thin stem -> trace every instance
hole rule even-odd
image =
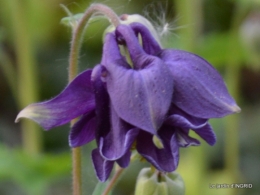
[[[83,37],[84,32],[86,28],[87,22],[94,13],[101,13],[105,15],[109,18],[111,23],[115,26],[117,26],[121,23],[118,17],[115,12],[108,7],[104,5],[100,4],[92,4],[86,11],[83,16],[78,25],[74,31],[72,39],[70,56],[69,61],[70,65],[69,66],[69,81],[72,81],[75,76],[76,76],[77,72],[78,57]]]
[[[102,195],[108,195],[109,193],[112,189],[116,183],[118,179],[122,173],[124,169],[119,167],[118,169],[111,180],[109,184],[105,190]]]
[[[75,148],[73,148],[72,151],[73,167],[73,195],[78,195],[82,194],[82,186],[81,177],[82,179],[81,170],[81,148],[79,147]]]
[[[108,7],[104,5],[100,4],[92,4],[86,11],[80,21],[78,25],[74,28],[73,27],[73,32],[71,46],[69,61],[69,82],[70,82],[74,79],[77,74],[78,64],[78,59],[82,41],[85,30],[87,26],[87,23],[91,16],[95,13],[100,13],[105,15],[115,27],[120,24],[120,21],[117,15]],[[81,195],[82,193],[81,180],[81,149],[82,148],[78,147],[72,149],[73,171],[73,195]],[[74,121],[71,121],[71,125],[72,127],[74,123],[75,125],[76,120],[72,120]]]

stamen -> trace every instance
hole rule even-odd
[[[163,144],[159,138],[155,135],[153,137],[153,142],[158,149],[163,149],[164,148]]]

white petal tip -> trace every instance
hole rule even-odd
[[[240,106],[239,108],[236,104],[235,106],[232,106],[231,108],[234,113],[240,113],[241,111]]]
[[[26,108],[24,109],[21,111],[20,111],[15,120],[15,124],[16,123],[20,122],[20,119],[23,118],[31,118],[29,117],[31,113],[29,110],[31,110]]]
[[[15,120],[15,123],[18,123],[19,122],[21,118],[27,118],[33,120],[40,117],[41,113],[39,113],[39,109],[41,112],[45,110],[42,107],[36,106],[33,104],[32,104],[28,106],[24,108],[24,109],[20,111]]]
[[[17,123],[21,120],[20,119],[17,115],[17,117],[14,122]]]
[[[27,117],[26,116],[26,108],[22,110],[21,110],[17,116],[14,122],[16,123],[20,122],[20,119],[23,118],[29,118]],[[27,112],[27,114],[28,114],[28,113]]]

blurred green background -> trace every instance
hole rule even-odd
[[[186,195],[260,195],[260,189],[260,47],[260,4],[258,0],[170,0],[166,1],[134,0],[107,0],[100,2],[109,5],[120,15],[125,13],[132,14],[136,13],[144,15],[152,19],[158,31],[163,32],[162,41],[165,47],[184,49],[200,55],[211,63],[220,71],[232,95],[242,109],[241,113],[224,118],[211,120],[218,139],[217,144],[211,148],[203,140],[201,146],[182,149],[178,171],[182,176],[186,185]],[[73,1],[65,0],[0,0],[0,195],[71,195],[71,164],[70,149],[68,145],[69,126],[67,125],[45,132],[37,125],[27,120],[23,120],[17,124],[13,123],[20,109],[33,102],[46,100],[57,95],[66,85],[68,80],[67,76],[68,58],[71,33],[71,29],[61,24],[60,20],[67,15],[58,4],[64,4],[73,13],[82,13],[92,2],[85,0],[77,0]],[[92,67],[100,61],[102,47],[102,33],[109,22],[100,20],[90,25],[86,33],[80,59],[80,71]],[[124,195],[133,194],[136,177],[141,168],[148,165],[140,162],[135,162],[126,169],[113,194]],[[83,147],[83,194],[91,194],[97,182],[91,163],[90,152],[95,146],[95,142]],[[254,186],[250,189],[211,189],[210,184],[231,184],[234,183],[249,183]]]

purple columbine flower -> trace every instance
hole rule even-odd
[[[179,147],[186,147],[192,145],[200,145],[199,141],[189,136],[190,128],[194,131],[208,143],[212,146],[217,139],[207,119],[221,117],[241,110],[229,94],[221,77],[211,65],[203,59],[193,54],[184,51],[167,49],[162,49],[146,27],[138,23],[133,23],[129,25],[119,25],[114,32],[106,34],[101,62],[91,70],[87,70],[80,74],[56,97],[48,101],[29,105],[19,113],[16,120],[23,117],[34,120],[47,130],[66,123],[75,118],[80,117],[77,123],[72,127],[69,137],[69,143],[71,147],[77,147],[86,144],[95,139],[97,143],[97,148],[93,150],[92,155],[93,164],[99,181],[105,181],[109,176],[115,162],[122,167],[127,167],[129,163],[133,144],[135,142],[136,148],[139,153],[159,170],[165,172],[171,172],[176,169],[179,161]],[[128,50],[131,63],[120,51],[120,46]],[[142,44],[139,43],[139,35],[141,36]]]

